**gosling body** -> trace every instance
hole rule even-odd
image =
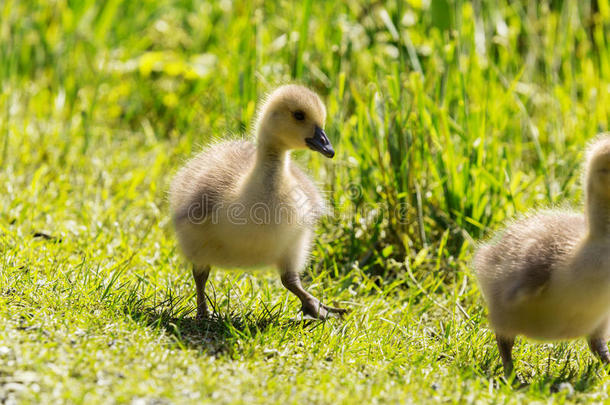
[[[587,336],[592,350],[605,362],[610,362],[610,356],[605,340],[608,336],[608,321],[610,317],[610,220],[610,137],[604,136],[593,143],[587,155],[584,178],[586,202],[585,215],[564,211],[545,211],[533,214],[513,223],[493,238],[491,242],[481,246],[475,255],[474,266],[484,298],[488,305],[490,323],[494,330],[506,373],[512,372],[513,366],[511,354],[515,336],[522,335],[541,340],[562,340]]]
[[[193,273],[198,290],[198,317],[207,316],[207,306],[202,291],[212,266],[250,269],[275,265],[279,269],[284,285],[302,300],[304,314],[325,319],[331,312],[342,313],[346,310],[326,306],[301,287],[299,273],[307,263],[316,224],[321,215],[327,213],[327,207],[317,188],[308,177],[290,158],[290,150],[308,147],[332,158],[334,151],[322,129],[326,113],[322,103],[316,94],[301,86],[290,85],[281,87],[272,93],[261,109],[256,126],[256,144],[246,140],[225,142],[212,145],[189,161],[176,175],[170,189],[170,201],[177,237],[183,253],[194,265]]]
[[[235,141],[215,145],[198,155],[185,166],[177,176],[173,186],[176,190],[191,190],[187,198],[173,203],[175,207],[175,224],[180,244],[187,258],[197,265],[209,264],[224,267],[257,268],[276,264],[282,257],[294,255],[294,251],[301,251],[303,256],[307,258],[312,232],[319,217],[326,209],[324,202],[315,186],[294,163],[287,161],[283,180],[266,183],[262,180],[269,174],[254,172],[256,161],[256,145],[247,141]],[[185,197],[177,191],[170,195]]]

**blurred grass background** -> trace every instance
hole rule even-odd
[[[498,388],[485,379],[497,374],[496,352],[486,327],[481,301],[469,267],[473,243],[508,218],[536,207],[580,203],[579,170],[586,142],[610,126],[610,4],[606,1],[495,1],[421,0],[377,2],[199,1],[1,1],[0,8],[0,302],[7,329],[0,337],[12,365],[0,370],[0,378],[27,388],[0,391],[31,400],[102,401],[107,391],[117,403],[140,397],[186,401],[189,397],[171,389],[183,383],[204,397],[220,386],[189,386],[187,371],[178,384],[133,368],[130,381],[151,381],[151,388],[116,388],[120,377],[98,377],[119,364],[139,364],[138,339],[170,340],[150,356],[167,356],[167,350],[191,348],[173,361],[207,360],[208,346],[216,348],[231,368],[235,356],[267,363],[267,355],[255,350],[280,350],[289,339],[293,350],[333,357],[326,351],[346,353],[344,343],[328,339],[351,333],[353,356],[329,367],[335,375],[348,375],[352,362],[382,372],[364,392],[356,379],[339,390],[333,381],[306,388],[276,387],[270,401],[299,400],[318,393],[316,403],[349,401],[349,390],[357,390],[364,400],[414,398],[475,399]],[[202,329],[187,320],[194,306],[188,268],[178,254],[169,221],[166,193],[172,173],[193,153],[212,139],[240,136],[249,130],[259,98],[277,85],[294,80],[319,91],[328,106],[327,131],[338,153],[332,162],[305,152],[297,156],[326,190],[336,212],[322,226],[307,279],[316,294],[358,307],[349,319],[311,336],[306,327],[276,325],[298,309],[272,276],[215,275],[216,320]],[[502,402],[546,395],[566,380],[583,395],[603,392],[609,378],[596,379],[597,365],[582,348],[576,350],[578,361],[564,359],[573,346],[527,346],[530,364],[520,364],[530,388],[514,397],[510,387],[500,387]],[[95,372],[80,361],[97,356],[81,346],[54,378],[43,371],[49,363],[61,363],[75,327],[99,338],[111,319],[131,356],[119,356]],[[64,331],[53,348],[37,359],[41,344],[42,323]],[[284,371],[272,353],[268,371],[281,381]],[[308,373],[314,382],[329,368],[316,364]],[[247,399],[245,388],[216,400]],[[415,346],[404,348],[391,339],[397,333]],[[31,372],[29,384],[15,377],[17,372]],[[428,372],[452,375],[429,382]],[[567,361],[549,370],[550,359]],[[450,378],[461,378],[460,394]],[[100,379],[112,383],[93,390]],[[438,355],[417,356],[424,349]],[[133,332],[145,338],[126,338]]]

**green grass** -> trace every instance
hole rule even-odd
[[[474,243],[514,215],[547,205],[580,204],[579,171],[586,141],[610,127],[610,4],[606,1],[480,1],[436,0],[361,4],[357,2],[191,2],[179,0],[143,1],[6,1],[0,2],[0,360],[0,401],[31,403],[370,403],[439,402],[610,401],[608,372],[589,353],[584,341],[538,345],[520,338],[514,352],[520,381],[504,382],[495,345],[470,265]],[[214,272],[208,292],[214,307],[211,320],[195,322],[193,288],[188,264],[181,258],[171,228],[166,195],[171,175],[189,155],[214,138],[238,136],[249,129],[258,98],[278,84],[291,81],[301,82],[320,92],[328,106],[327,132],[338,150],[334,161],[302,152],[298,157],[328,193],[336,212],[322,224],[305,281],[314,295],[352,309],[347,318],[322,322],[295,322],[299,306],[272,272]]]

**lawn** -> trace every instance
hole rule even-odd
[[[584,339],[551,344],[518,339],[514,353],[518,378],[506,382],[470,262],[477,242],[514,216],[549,205],[581,207],[580,167],[588,140],[610,127],[610,3],[606,1],[411,0],[403,2],[184,1],[2,0],[0,10],[0,403],[121,403],[144,404],[189,403],[455,403],[592,402],[610,402],[610,371],[590,354]],[[252,272],[214,270],[207,288],[213,316],[197,322],[190,265],[180,255],[172,228],[166,192],[173,174],[186,159],[210,141],[247,135],[260,98],[280,83],[302,82],[322,95],[328,110],[326,130],[338,154],[332,161],[304,151],[295,157],[322,186],[334,212],[321,223],[304,284],[323,301],[352,309],[346,317],[323,322],[298,320],[300,306],[271,269]]]

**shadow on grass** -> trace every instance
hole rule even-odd
[[[141,299],[130,302],[124,307],[124,312],[136,322],[168,334],[173,337],[177,344],[182,348],[199,350],[209,355],[227,354],[232,355],[239,346],[240,341],[252,339],[272,326],[283,330],[299,327],[314,329],[323,323],[315,320],[286,319],[282,306],[278,305],[269,308],[265,306],[260,311],[238,312],[234,310],[230,312],[219,310],[214,302],[210,301],[211,313],[207,319],[196,319],[194,308],[186,304],[187,298],[177,298],[168,293],[168,298],[162,301],[151,304],[150,299]]]
[[[513,388],[520,390],[525,390],[533,388],[537,391],[544,392],[551,394],[565,394],[569,396],[574,392],[585,393],[595,389],[603,376],[608,374],[606,369],[596,358],[586,362],[583,367],[574,366],[570,360],[569,355],[564,366],[558,373],[552,373],[547,370],[544,374],[535,379],[532,375],[528,379],[520,378],[516,378],[513,382]]]
[[[587,363],[586,368],[579,373],[571,372],[566,376],[546,376],[543,381],[543,384],[548,385],[551,393],[560,392],[567,389],[569,391],[571,390],[570,386],[577,392],[587,392],[594,388],[600,382],[600,378],[606,373],[603,366],[602,366],[594,360]]]
[[[495,380],[497,384],[507,385],[516,391],[524,391],[533,390],[537,392],[545,392],[549,394],[559,394],[563,393],[569,396],[574,392],[585,393],[595,389],[601,379],[610,372],[610,367],[606,367],[594,358],[580,366],[573,364],[568,356],[563,367],[559,370],[551,371],[549,366],[544,370],[534,371],[531,365],[528,367],[523,361],[519,366],[519,362],[515,362],[516,373],[509,378],[503,377],[503,369],[501,364],[492,365],[488,364],[488,369],[490,374],[496,376]]]
[[[591,358],[576,356],[574,348],[569,342],[564,342],[549,351],[545,364],[531,364],[526,357],[517,355],[513,357],[516,373],[509,378],[505,378],[503,368],[494,341],[484,341],[486,349],[477,354],[478,359],[476,365],[473,369],[473,376],[478,375],[493,379],[493,387],[507,386],[516,391],[524,391],[543,392],[549,395],[555,394],[568,396],[575,392],[584,393],[596,390],[600,381],[610,373],[610,365],[606,366],[591,354],[586,353]],[[562,364],[557,368],[557,362]]]

